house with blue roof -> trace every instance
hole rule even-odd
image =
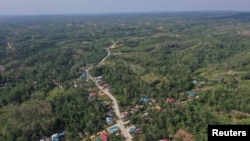
[[[106,120],[107,124],[109,125],[113,123],[113,118],[108,116],[107,115]]]
[[[136,126],[135,125],[131,125],[129,129],[129,133],[131,133],[131,134],[136,132]]]
[[[64,139],[65,135],[65,131],[62,131],[64,132],[54,134],[51,136],[51,140],[54,141],[61,141],[63,137]]]
[[[114,126],[112,127],[111,127],[107,130],[111,133],[113,133],[121,131],[120,130],[118,126]]]
[[[189,94],[188,98],[194,98],[195,97],[195,93],[191,91]]]
[[[80,78],[82,79],[86,79],[87,78],[87,74],[83,73],[84,74],[81,74]]]
[[[147,103],[152,101],[152,98],[142,97],[141,97],[140,101],[145,102]]]

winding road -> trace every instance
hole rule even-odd
[[[90,68],[86,69],[86,73],[88,78],[93,81],[100,91],[101,91],[105,94],[111,99],[113,104],[113,108],[115,112],[115,113],[118,118],[116,125],[120,128],[122,134],[125,138],[125,141],[132,141],[132,137],[128,131],[128,130],[125,129],[124,122],[122,118],[121,117],[120,109],[119,108],[116,98],[108,91],[103,89],[99,84],[89,73],[89,72],[92,68],[93,67],[88,67]],[[109,57],[111,53],[110,52],[110,47],[108,48],[106,48],[107,54],[100,62],[98,65],[103,64],[104,61]]]

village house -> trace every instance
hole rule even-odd
[[[5,70],[4,66],[0,65],[0,73],[4,72]]]
[[[134,133],[136,132],[136,126],[135,125],[131,125],[129,128],[129,133],[133,134]]]
[[[110,90],[111,87],[110,84],[106,83],[105,82],[102,86],[104,90]]]
[[[157,140],[160,141],[172,141],[169,139],[160,139],[162,140]]]
[[[81,74],[80,78],[82,79],[86,79],[87,78],[87,74],[83,73],[84,74]]]
[[[193,83],[194,84],[200,87],[204,86],[206,83],[207,82],[194,80]]]
[[[49,137],[45,136],[41,137],[38,141],[51,141],[51,139]]]
[[[85,137],[84,136],[84,133],[80,132],[78,132],[78,136],[81,138]]]
[[[74,84],[74,88],[77,88],[77,84],[75,82]]]
[[[144,118],[150,122],[153,122],[153,118],[151,117],[147,117],[149,118]]]
[[[191,92],[190,92],[188,96],[189,99],[191,99],[195,97],[195,93]]]
[[[112,117],[114,116],[114,112],[113,109],[110,109],[107,114],[107,116]]]
[[[147,112],[143,114],[143,117],[146,118],[149,116],[149,113]]]
[[[140,105],[136,104],[135,107],[135,109],[139,109],[140,107]]]
[[[89,94],[88,99],[91,99],[95,97],[97,93],[96,92],[92,92],[90,93]]]
[[[95,79],[97,82],[101,82],[102,80],[102,76],[97,76],[99,77],[95,77]]]
[[[121,114],[121,118],[125,120],[129,120],[131,113],[129,112],[122,112]]]
[[[132,114],[138,111],[137,109],[133,108],[130,110],[131,115]]]
[[[105,106],[107,103],[104,101],[100,101],[99,104],[103,106]]]
[[[107,124],[109,125],[113,124],[113,118],[108,116],[107,115],[106,120]]]
[[[108,141],[109,139],[108,135],[104,132],[103,131],[100,135],[101,140],[104,141]]]
[[[166,101],[169,103],[175,103],[176,102],[175,98],[166,98]]]
[[[51,136],[51,140],[54,141],[59,141],[64,140],[65,136],[65,131],[64,131],[60,133],[56,133]]]
[[[162,108],[158,105],[155,106],[151,108],[157,110],[162,110]]]
[[[101,141],[103,140],[99,137],[97,137],[93,140],[96,141]]]
[[[120,130],[118,126],[111,126],[113,127],[108,128],[108,132],[112,134],[116,133],[114,134],[118,135],[120,134]]]
[[[141,97],[140,101],[147,103],[152,102],[152,98],[145,97]]]

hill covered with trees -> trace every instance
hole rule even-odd
[[[106,128],[105,117],[105,109],[99,104],[98,99],[89,100],[88,95],[92,90],[97,91],[93,83],[89,81],[83,81],[80,77],[85,71],[86,67],[93,66],[91,72],[93,76],[100,76],[112,86],[110,91],[118,100],[122,111],[133,111],[136,105],[142,107],[131,113],[130,122],[141,130],[133,135],[133,140],[151,141],[166,138],[174,140],[182,140],[183,136],[176,134],[182,131],[192,136],[192,140],[207,140],[207,124],[250,124],[249,88],[250,80],[250,30],[249,21],[250,13],[230,12],[196,12],[180,13],[165,13],[81,16],[46,16],[0,17],[0,140],[37,140],[42,136],[49,136],[61,130],[66,130],[68,140],[80,140],[78,133],[82,132],[86,138]],[[105,49],[113,43],[115,44],[110,50],[111,54],[103,64],[96,66],[107,53]],[[152,98],[154,100],[148,103],[140,99],[144,97]]]

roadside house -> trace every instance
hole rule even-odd
[[[109,138],[107,134],[103,132],[100,134],[100,138],[103,140],[101,141],[108,141]]]
[[[195,93],[192,92],[192,90],[189,94],[188,98],[190,98],[190,99],[195,97]]]
[[[106,83],[105,83],[102,85],[103,89],[108,90],[111,88],[110,84]]]
[[[110,125],[113,123],[113,118],[108,116],[107,115],[106,120],[107,124]]]
[[[120,130],[118,126],[113,126],[109,128],[108,131],[108,132],[112,134],[115,133],[120,133]]]

